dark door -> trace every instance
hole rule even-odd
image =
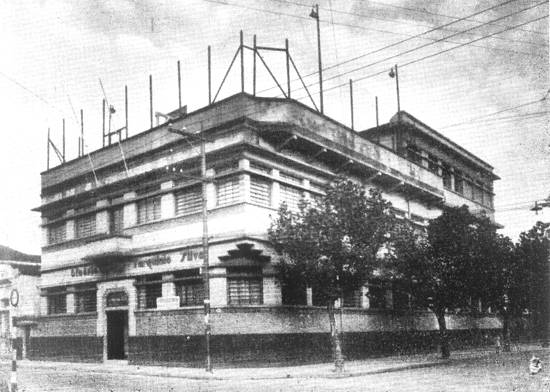
[[[107,311],[107,359],[126,359],[127,357],[128,322],[127,311]]]

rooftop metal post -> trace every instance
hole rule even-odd
[[[286,61],[286,65],[287,85],[287,98],[291,98],[291,91],[290,70],[290,62],[289,47],[289,43],[288,39],[285,39],[285,45]]]
[[[84,154],[84,124],[83,109],[81,109],[80,112],[81,133],[81,143],[79,147],[80,149],[82,157]]]
[[[376,122],[376,126],[379,126],[379,115],[378,102],[378,98],[379,97],[375,96],[375,106]]]
[[[182,107],[181,90],[181,73],[180,66],[180,62],[178,59],[177,63],[177,67],[178,85],[178,108],[180,108]]]
[[[257,45],[257,41],[256,36],[254,33],[253,40],[253,94],[255,97],[256,93],[256,59]]]
[[[105,117],[106,101],[104,98],[102,101],[102,144],[104,148],[105,146]]]
[[[126,138],[128,138],[128,134],[129,130],[128,131],[129,123],[128,102],[128,88],[126,84],[125,87],[125,134]]]
[[[47,170],[49,170],[50,164],[50,128],[48,128],[47,137]]]
[[[316,19],[317,31],[318,55],[318,68],[319,76],[320,98],[320,112],[324,115],[323,93],[323,89],[322,66],[321,44],[320,27],[319,6],[320,5],[316,4],[310,13],[310,17]]]
[[[245,92],[244,72],[244,43],[243,32],[241,29],[240,34],[240,50],[241,70],[241,92]]]
[[[152,76],[150,73],[149,78],[149,84],[150,102],[150,128],[153,128],[154,124],[153,123],[153,93]]]
[[[208,60],[208,102],[209,106],[212,102],[211,87],[211,46],[208,46],[207,56]]]
[[[62,126],[62,156],[63,162],[64,164],[66,160],[65,157],[65,123],[65,119],[63,119]]]
[[[353,93],[353,83],[351,78],[349,81],[350,97],[350,101],[351,119],[351,127],[353,131],[354,129],[354,112]]]

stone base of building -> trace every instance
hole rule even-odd
[[[41,360],[71,362],[103,362],[103,338],[91,336],[63,336],[61,337],[35,337],[31,338],[27,350],[27,358],[31,360]]]
[[[330,335],[326,333],[298,333],[288,334],[215,335],[211,337],[211,350],[212,362],[216,367],[269,366],[323,362],[331,361],[331,348]],[[129,337],[128,364],[192,367],[203,367],[205,362],[205,339],[203,335],[181,336],[162,336],[157,335]],[[343,353],[348,360],[395,354],[410,354],[438,351],[438,331],[374,332],[363,332],[343,333]],[[44,337],[31,339],[28,351],[28,358],[32,360],[44,360],[78,362],[103,362],[103,337],[72,337]],[[449,330],[451,349],[461,349],[471,347],[478,347],[492,344],[494,336],[499,333],[500,329],[478,329],[474,330]]]

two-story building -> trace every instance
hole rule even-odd
[[[199,144],[168,131],[168,126],[203,135],[207,166],[206,192],[209,239],[209,294],[211,305],[211,348],[214,362],[310,360],[330,358],[329,327],[324,307],[317,307],[314,291],[307,289],[301,301],[289,303],[278,285],[273,266],[278,259],[267,240],[267,230],[282,201],[294,209],[302,197],[314,198],[323,194],[326,185],[339,175],[351,176],[369,187],[377,186],[393,204],[396,213],[421,225],[440,214],[443,204],[465,204],[492,217],[492,182],[497,178],[489,165],[404,112],[384,126],[358,133],[294,100],[256,97],[241,93],[188,114],[178,111],[170,114],[175,120],[73,160],[42,173],[42,201],[41,206],[43,238],[41,289],[41,315],[31,333],[31,358],[88,361],[127,359],[132,363],[169,363],[195,366],[204,363],[203,274],[200,156]],[[392,347],[424,345],[437,330],[437,323],[430,313],[406,309],[405,301],[394,300],[391,287],[369,285],[345,300],[341,319],[348,357],[391,351]],[[469,336],[472,327],[485,333],[500,326],[493,318],[450,317],[448,324],[459,335]]]

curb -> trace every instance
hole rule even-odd
[[[448,359],[444,359],[375,368],[370,370],[345,371],[340,374],[336,373],[331,369],[314,369],[296,373],[290,372],[278,372],[274,374],[256,375],[245,374],[225,375],[202,373],[198,371],[192,371],[188,368],[172,368],[168,369],[159,367],[148,366],[141,368],[135,364],[132,368],[128,368],[124,365],[114,367],[97,365],[91,365],[88,369],[85,363],[81,365],[69,363],[24,360],[19,362],[19,368],[26,369],[56,369],[64,366],[64,371],[77,372],[85,372],[95,374],[122,374],[136,376],[172,378],[195,380],[214,380],[218,381],[227,380],[255,380],[302,379],[316,378],[321,379],[331,379],[357,377],[418,369],[446,365],[450,363],[462,362],[484,357],[491,354],[479,352],[468,355],[461,355]],[[542,347],[531,351],[548,350]],[[8,363],[0,363],[0,366],[8,366]],[[253,373],[255,368],[250,368],[248,372]]]

